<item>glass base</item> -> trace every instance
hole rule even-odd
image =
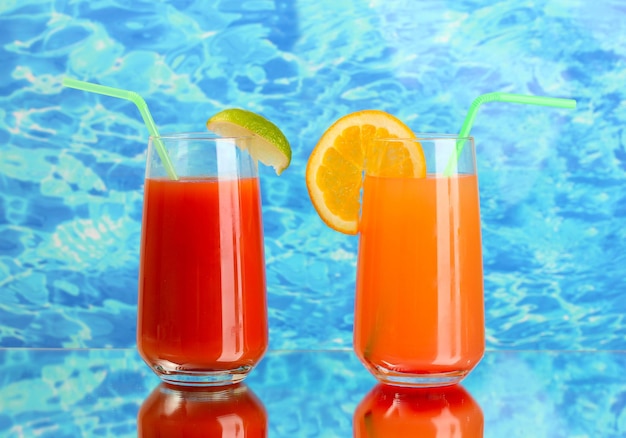
[[[207,387],[232,385],[243,381],[253,367],[246,365],[228,370],[200,370],[196,369],[190,370],[186,370],[179,365],[171,363],[161,363],[152,365],[153,371],[158,375],[161,380],[172,385],[185,386]]]
[[[469,374],[469,370],[454,371],[437,373],[407,373],[394,370],[390,370],[380,366],[372,366],[370,370],[374,376],[382,383],[394,386],[422,388],[448,386],[457,384]]]

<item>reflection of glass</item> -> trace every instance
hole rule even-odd
[[[405,388],[378,384],[364,398],[355,410],[353,424],[355,438],[394,438],[408,436],[426,438],[482,438],[484,420],[480,406],[461,385],[456,385],[438,388]]]
[[[267,437],[267,413],[262,403],[245,384],[220,387],[189,387],[173,386],[162,382],[146,399],[139,410],[137,421],[138,437],[162,437],[166,438],[181,437],[191,438],[196,437],[236,438]]]
[[[189,133],[159,137],[167,149],[179,180],[169,179],[151,141],[149,145],[145,185],[140,262],[137,343],[140,355],[164,381],[186,385],[219,385],[241,381],[264,354],[268,340],[264,253],[259,180],[256,161],[246,152],[246,138],[222,138],[206,133]]]
[[[406,150],[423,150],[427,168],[426,177],[401,177],[366,174],[364,178],[357,271],[354,330],[354,347],[357,355],[374,376],[384,383],[406,386],[437,386],[457,383],[468,374],[482,358],[485,343],[484,330],[483,285],[478,185],[472,139],[468,139],[458,159],[456,172],[449,176],[442,173],[458,143],[454,135],[404,140],[394,139],[385,142],[401,142]],[[407,159],[402,154],[387,159]]]

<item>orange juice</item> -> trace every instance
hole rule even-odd
[[[354,347],[359,358],[374,375],[386,383],[419,384],[420,379],[435,379],[440,384],[451,384],[461,379],[478,363],[484,352],[484,321],[479,201],[477,177],[474,173],[450,177],[402,178],[366,176],[364,182],[357,272]]]
[[[484,418],[480,406],[462,386],[457,385],[440,388],[401,388],[378,384],[364,398],[355,410],[353,420],[354,438],[394,438],[407,436],[425,438],[483,438]]]

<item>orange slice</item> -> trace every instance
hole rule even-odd
[[[322,136],[309,157],[306,170],[306,182],[311,200],[320,217],[329,227],[346,234],[356,234],[358,230],[360,203],[360,195],[364,171],[369,175],[389,177],[424,177],[426,173],[426,166],[423,152],[418,142],[372,142],[376,139],[395,138],[415,138],[414,133],[400,120],[388,113],[377,110],[365,110],[346,115],[335,122]]]

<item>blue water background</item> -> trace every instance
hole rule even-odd
[[[207,117],[227,107],[243,107],[263,114],[281,127],[293,145],[292,166],[279,178],[269,168],[262,171],[271,349],[330,349],[351,347],[357,239],[328,229],[310,204],[304,181],[305,162],[323,131],[337,118],[356,109],[374,108],[390,111],[419,132],[457,132],[472,100],[483,92],[500,91],[576,98],[576,111],[488,103],[481,110],[472,133],[476,137],[482,211],[487,337],[489,349],[626,349],[626,172],[626,4],[620,0],[459,1],[455,0],[290,0],[210,1],[23,0],[0,2],[0,347],[130,347],[134,346],[138,255],[147,132],[135,107],[126,102],[61,87],[61,79],[68,76],[137,91],[146,99],[161,133],[203,129]]]

